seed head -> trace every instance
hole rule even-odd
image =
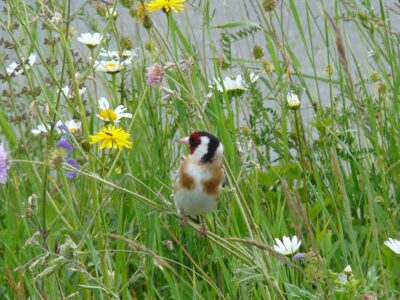
[[[133,44],[131,39],[130,39],[126,36],[122,36],[120,39],[120,45],[122,49],[131,49],[133,48]]]
[[[376,71],[372,71],[370,74],[370,79],[374,82],[375,82],[379,81],[381,77],[380,78],[380,74]]]
[[[261,63],[262,67],[266,73],[271,74],[273,73],[275,69],[274,70],[274,65],[268,60],[267,59],[263,59],[262,61],[261,59]]]
[[[264,52],[263,48],[259,45],[255,45],[253,49],[253,55],[255,59],[260,59],[264,56]]]
[[[276,0],[264,0],[263,2],[263,6],[266,11],[269,12],[273,11],[276,7]]]
[[[49,157],[49,162],[52,167],[56,169],[60,169],[61,168],[64,161],[65,155],[65,151],[64,151],[60,148],[56,148],[51,151]]]

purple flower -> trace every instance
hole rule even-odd
[[[301,261],[299,262],[304,263],[305,259],[305,257],[304,253],[298,253],[294,255],[293,258],[294,261]]]
[[[5,151],[3,143],[0,143],[0,183],[1,183],[5,184],[7,177],[7,173],[9,168],[9,164],[7,156],[7,152]]]
[[[59,147],[66,149],[68,153],[70,153],[74,151],[75,150],[74,146],[70,144],[67,140],[65,136],[64,136],[55,144]]]
[[[164,70],[162,66],[158,64],[153,64],[148,68],[146,76],[147,76],[147,83],[150,85],[156,85],[161,83],[163,79],[164,74]]]
[[[79,169],[79,165],[75,159],[71,158],[67,158],[66,161],[67,163],[76,169]],[[78,174],[76,172],[68,171],[66,173],[67,178],[71,180]]]

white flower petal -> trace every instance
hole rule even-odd
[[[68,130],[75,129],[80,129],[81,127],[81,123],[80,121],[76,121],[73,119],[67,121],[66,120],[65,125]]]
[[[100,110],[109,109],[110,106],[108,101],[105,97],[101,97],[99,100],[99,108]]]
[[[275,245],[273,246],[275,247],[273,247],[275,251],[284,255],[286,254],[284,250],[279,247]]]
[[[102,35],[96,32],[94,33],[82,33],[81,36],[77,37],[77,40],[82,43],[89,46],[95,46],[100,44],[102,39]]]
[[[31,133],[35,135],[38,135],[42,132],[38,129],[33,129],[32,128]]]
[[[275,241],[278,249],[279,249],[278,253],[279,252],[283,254],[285,254],[286,253],[284,243],[283,245],[282,241],[276,238],[275,237]]]
[[[259,74],[251,73],[250,72],[249,77],[251,82],[254,82],[258,80],[260,76]]]
[[[288,253],[292,253],[292,244],[290,238],[286,236],[283,237],[283,242]]]
[[[36,61],[37,55],[35,53],[31,53],[29,56],[28,61],[29,61],[29,65],[32,66]]]
[[[47,127],[43,124],[39,125],[38,124],[38,129],[43,132],[47,132],[48,131]]]
[[[120,105],[113,111],[118,115],[124,112],[127,108],[126,108],[122,105]]]
[[[123,118],[131,118],[134,116],[130,113],[123,113],[118,115],[120,116],[118,117]]]
[[[391,250],[397,254],[400,254],[400,241],[395,239],[389,238],[388,240],[384,242],[384,246],[385,245],[391,249]]]

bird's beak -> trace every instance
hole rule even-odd
[[[185,138],[177,139],[176,141],[177,143],[182,144],[189,146],[189,137],[183,137]]]

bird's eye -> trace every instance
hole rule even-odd
[[[201,143],[201,141],[196,139],[191,139],[189,140],[190,148],[190,154],[192,154]]]
[[[201,141],[196,139],[190,139],[189,142],[191,147],[196,147],[200,145]]]

